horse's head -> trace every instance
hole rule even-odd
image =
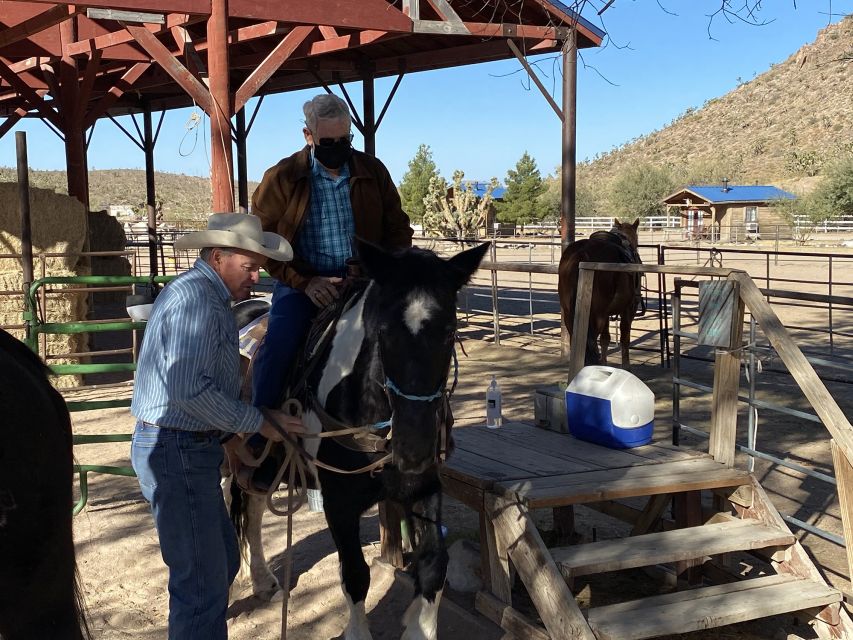
[[[614,218],[614,224],[611,232],[616,233],[624,237],[635,250],[638,246],[638,229],[640,221],[638,217],[633,223],[621,222],[618,218]]]
[[[400,471],[406,473],[419,473],[435,463],[439,429],[439,414],[454,346],[456,326],[456,294],[476,270],[488,247],[486,243],[465,251],[445,260],[426,250],[414,248],[392,254],[366,243],[359,243],[359,255],[366,271],[373,281],[372,292],[365,304],[365,325],[375,334],[377,354],[392,413],[393,462]]]

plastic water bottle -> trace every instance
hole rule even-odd
[[[502,419],[501,392],[494,375],[489,386],[486,393],[486,427],[495,429],[502,426]]]

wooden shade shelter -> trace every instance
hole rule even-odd
[[[153,208],[153,147],[155,140],[150,111],[198,105],[211,118],[212,211],[234,210],[232,140],[238,145],[240,204],[245,207],[245,106],[250,97],[362,80],[364,105],[353,121],[365,137],[365,151],[374,152],[375,132],[388,105],[376,116],[373,86],[375,78],[517,57],[525,64],[524,54],[563,53],[565,68],[563,113],[550,97],[545,94],[564,122],[564,166],[568,159],[570,175],[564,170],[564,211],[572,214],[574,180],[575,58],[577,48],[598,46],[605,34],[559,2],[546,0],[479,0],[473,3],[443,0],[174,0],[90,0],[84,5],[58,0],[42,1],[0,0],[0,118],[0,137],[24,117],[41,118],[65,140],[69,192],[88,205],[86,133],[100,117],[142,113],[145,121],[138,145],[145,151],[149,191],[149,213]]]

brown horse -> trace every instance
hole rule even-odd
[[[607,354],[610,342],[609,321],[610,316],[620,316],[620,340],[623,369],[629,369],[629,350],[630,332],[638,301],[638,274],[599,271],[595,273],[584,361],[586,365],[607,364]],[[568,332],[571,338],[573,330],[580,262],[639,263],[637,230],[639,225],[639,218],[632,223],[623,223],[615,218],[612,230],[593,233],[590,238],[574,242],[565,249],[560,259],[558,286],[560,303]],[[599,353],[596,337],[599,337],[601,352]]]

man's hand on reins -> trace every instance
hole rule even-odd
[[[306,296],[319,308],[323,308],[329,305],[339,297],[339,287],[343,280],[337,277],[332,277],[314,276],[308,283],[305,289]]]
[[[299,435],[305,433],[305,430],[300,417],[290,415],[284,411],[267,409],[264,413],[264,419],[259,433],[267,439],[275,441],[282,441],[283,437],[278,428],[272,424],[270,418],[275,421],[278,426],[283,429],[289,434]]]

